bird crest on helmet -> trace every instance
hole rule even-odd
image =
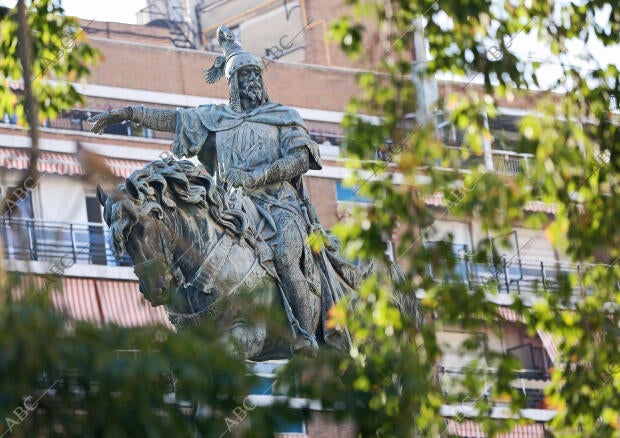
[[[225,76],[228,83],[234,72],[243,67],[250,66],[256,66],[262,70],[262,66],[256,57],[243,49],[239,43],[235,41],[235,37],[231,30],[222,25],[217,29],[217,40],[224,53],[223,55],[216,57],[213,66],[204,70],[203,74],[206,82],[212,84],[218,81]]]

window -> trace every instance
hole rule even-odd
[[[296,387],[294,381],[284,381],[276,378],[277,369],[286,363],[285,361],[268,361],[266,362],[254,363],[250,364],[251,372],[258,377],[258,381],[250,390],[250,395],[268,399],[275,402],[276,397],[289,397],[296,394]],[[294,411],[285,415],[275,417],[275,433],[305,433],[305,425],[301,411]],[[252,426],[252,417],[250,414],[250,429]]]
[[[8,210],[2,218],[2,237],[5,245],[7,257],[19,260],[38,260],[37,253],[36,237],[34,225],[34,214],[32,202],[32,191],[24,191],[16,202],[8,204]],[[6,193],[11,192],[14,188],[7,188]],[[0,189],[0,197],[4,194]]]
[[[88,228],[89,240],[89,263],[103,265],[107,264],[106,255],[105,238],[104,233],[102,216],[100,202],[93,196],[86,196],[86,202],[87,220],[89,224]]]
[[[337,214],[340,220],[350,216],[354,207],[352,204],[360,204],[362,207],[372,203],[372,200],[367,197],[360,195],[359,191],[359,187],[348,187],[343,184],[342,181],[336,181],[336,197],[338,204],[338,210]],[[385,255],[393,262],[395,259],[395,255],[392,240],[392,235],[388,236],[384,236],[382,241],[386,244]],[[359,266],[360,261],[356,260],[354,263]]]
[[[17,122],[17,116],[15,113],[11,114],[9,114],[5,112],[3,117],[2,119],[2,123],[11,124],[16,124]]]
[[[105,127],[103,131],[104,134],[110,134],[127,136],[131,136],[131,124],[126,122],[122,122],[120,123],[112,124]]]
[[[428,262],[427,267],[428,273],[433,279],[446,281],[452,279],[457,279],[461,281],[468,281],[468,276],[467,261],[468,246],[464,244],[459,244],[448,241],[425,241],[424,246],[438,256],[437,258],[442,266],[446,266],[445,262],[451,262],[447,264],[449,267],[453,262],[453,275],[450,275],[446,272],[443,273],[443,278],[437,278],[438,273],[436,273],[434,268],[438,263]]]
[[[88,258],[87,262],[92,264],[118,266],[133,266],[133,262],[127,253],[118,258],[112,254],[112,245],[107,228],[103,221],[102,214],[102,207],[95,195],[87,195],[85,200],[88,225],[88,231],[87,235],[82,234],[77,236],[81,243],[80,246],[87,245],[82,254],[87,254]]]
[[[371,203],[371,200],[368,198],[359,194],[359,188],[355,187],[347,187],[340,181],[336,181],[336,186],[337,202],[349,202],[362,203],[366,204]]]

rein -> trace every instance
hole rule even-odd
[[[210,317],[215,320],[221,313],[216,310],[216,306],[221,302],[218,300],[198,312],[188,313],[178,313],[168,310],[167,311],[170,323],[179,328],[191,327],[197,325],[206,317]]]

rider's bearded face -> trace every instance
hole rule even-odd
[[[259,68],[254,66],[240,68],[237,72],[238,81],[240,97],[256,102],[261,102],[263,97],[263,89],[261,79],[261,72]]]

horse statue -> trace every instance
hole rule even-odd
[[[104,219],[110,228],[114,250],[117,255],[127,252],[134,262],[134,271],[139,279],[140,291],[153,306],[165,305],[171,322],[177,329],[198,324],[205,318],[211,318],[223,325],[245,359],[262,360],[288,357],[291,353],[291,340],[287,333],[285,315],[291,323],[291,309],[280,290],[269,246],[255,236],[253,220],[246,212],[235,207],[243,196],[240,192],[234,200],[206,173],[189,161],[180,161],[167,158],[149,163],[142,169],[137,170],[115,191],[107,194],[98,186],[97,191],[98,199],[104,207]],[[321,314],[314,334],[319,341],[343,349],[348,347],[346,328],[326,326],[327,312],[334,302],[321,302],[321,297],[313,296]],[[283,330],[275,329],[265,320],[251,320],[247,315],[247,309],[274,308],[281,316]]]

